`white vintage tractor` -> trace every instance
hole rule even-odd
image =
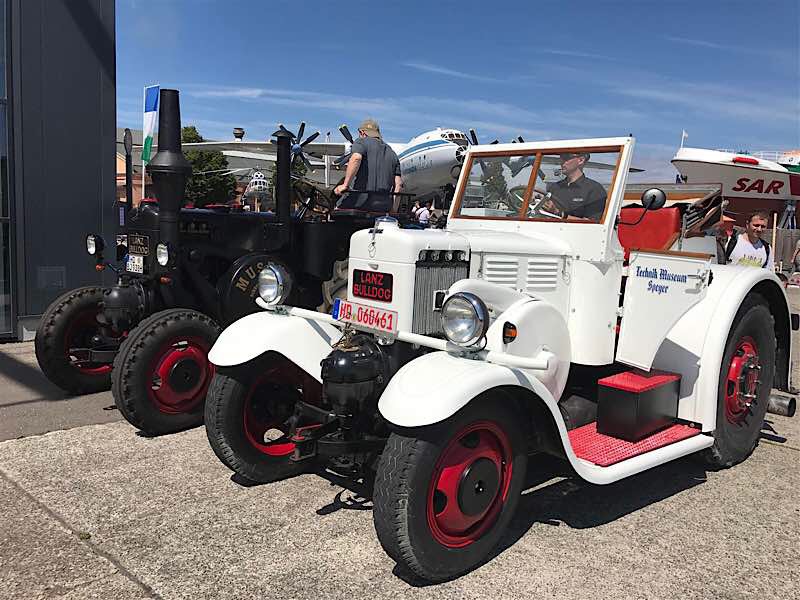
[[[374,522],[381,544],[394,560],[427,580],[442,581],[459,575],[486,561],[511,518],[524,485],[528,455],[542,451],[563,457],[588,483],[607,484],[696,452],[713,466],[726,467],[745,459],[755,447],[769,401],[775,411],[793,412],[793,398],[771,399],[771,388],[790,390],[790,330],[797,325],[779,279],[765,269],[713,265],[714,237],[681,239],[680,208],[663,208],[664,192],[649,189],[641,207],[620,210],[634,142],[630,137],[472,147],[467,156],[445,230],[404,230],[393,219],[379,219],[373,228],[353,234],[350,245],[348,298],[337,302],[331,316],[281,305],[293,285],[281,265],[270,265],[260,273],[259,304],[266,310],[241,319],[224,330],[208,356],[218,369],[207,399],[206,426],[216,456],[242,477],[263,482],[291,475],[315,463],[343,474],[374,479]]]

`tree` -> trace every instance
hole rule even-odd
[[[220,152],[196,151],[186,151],[185,156],[192,166],[193,172],[187,183],[186,190],[186,202],[192,202],[197,208],[213,203],[226,203],[233,195],[236,188],[236,181],[233,176],[224,172],[228,167],[227,158]],[[195,126],[187,126],[182,128],[182,143],[196,143],[205,141]]]

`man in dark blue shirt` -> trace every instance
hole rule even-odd
[[[579,153],[562,153],[560,157],[561,169],[564,179],[547,185],[547,189],[552,195],[551,201],[564,216],[580,217],[599,221],[602,217],[605,207],[607,195],[604,187],[596,181],[586,177],[583,172],[584,165],[588,162],[590,155],[584,152]]]

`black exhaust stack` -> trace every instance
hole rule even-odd
[[[291,163],[291,145],[292,135],[284,129],[281,129],[272,134],[277,138],[277,148],[276,167],[277,171],[275,195],[276,203],[276,212],[279,223],[284,224],[288,227],[290,211]]]
[[[146,168],[151,177],[159,205],[159,241],[176,247],[178,239],[178,218],[184,198],[187,179],[193,169],[182,153],[181,144],[181,126],[179,100],[179,91],[169,89],[161,89],[159,103],[158,151]]]

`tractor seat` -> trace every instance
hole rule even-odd
[[[618,229],[618,239],[624,250],[624,258],[627,263],[631,249],[660,250],[668,250],[680,236],[681,226],[681,212],[676,206],[647,212],[643,219],[636,225],[629,225],[619,224]],[[645,208],[639,207],[621,208],[620,217],[620,223],[635,223],[641,216]]]

